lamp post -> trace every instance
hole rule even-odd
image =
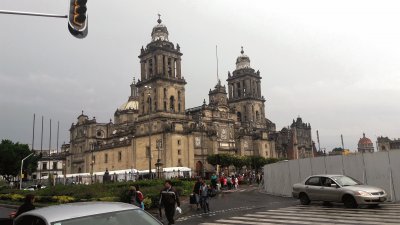
[[[157,169],[157,178],[160,179],[161,175],[160,167],[164,164],[162,162],[161,164],[160,154],[160,150],[162,146],[162,141],[163,140],[159,139],[156,141],[157,145],[158,154],[157,163],[155,165]]]
[[[200,146],[201,144],[202,160],[202,176],[204,179],[205,175],[205,159],[203,143],[204,141],[203,142],[204,136],[204,132],[203,119],[201,114],[200,116],[200,125],[201,137],[201,141]]]
[[[21,160],[21,164],[20,177],[20,190],[22,190],[22,182],[23,168],[24,161],[29,157],[35,153],[32,153],[30,154]]]
[[[93,171],[94,167],[93,169],[94,165],[94,153],[93,155],[94,149],[94,145],[96,144],[92,143],[91,144],[91,164],[90,162],[91,169],[90,173],[91,179],[91,184],[93,184],[93,175],[94,169]]]
[[[151,95],[151,86],[145,86],[146,91],[147,89],[148,101],[148,134],[149,146],[148,150],[149,162],[149,179],[152,179],[152,170],[151,172],[152,164],[151,166],[152,162],[151,145],[151,119],[150,121],[151,105],[152,104],[151,101],[150,97]]]

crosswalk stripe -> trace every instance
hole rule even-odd
[[[343,212],[362,213],[369,213],[374,212],[372,213],[380,212],[391,215],[391,214],[396,215],[398,214],[398,211],[388,210],[385,208],[377,210],[378,209],[356,209],[338,208],[324,208],[311,206],[309,207],[288,207],[285,209],[293,209],[301,211],[304,210],[317,210],[332,211],[338,212],[339,211]],[[400,209],[399,210],[400,212]]]
[[[245,215],[245,217],[233,217],[230,219],[236,220],[240,222],[247,222],[247,224],[252,224],[252,221],[260,222],[264,222],[263,225],[266,222],[277,223],[296,224],[318,225],[321,225],[321,222],[317,221],[318,222],[312,221],[304,221],[303,218],[299,218],[295,220],[288,220],[288,218],[286,217],[282,217],[268,218],[262,219],[258,218],[248,217]],[[332,225],[336,223],[334,223],[323,223],[326,225]]]
[[[367,216],[375,218],[388,218],[388,216],[390,216],[392,218],[396,218],[400,219],[400,215],[384,215],[379,214],[379,215],[368,213],[362,214],[358,214],[342,212],[338,211],[340,212],[327,212],[327,217],[328,216],[334,215],[332,216],[338,215],[342,216],[359,217],[363,217]],[[274,212],[279,212],[288,214],[299,213],[299,211],[288,210],[284,209],[279,209],[277,210],[269,210],[268,213],[269,211]],[[314,211],[302,211],[301,214],[314,215],[317,213],[320,213],[325,212],[327,211],[312,210]],[[256,212],[259,214],[263,214],[267,212],[265,212]]]
[[[355,210],[351,210],[339,208],[321,208],[317,207],[309,208],[303,208],[301,209],[288,207],[283,209],[293,211],[299,212],[303,212],[306,211],[310,212],[311,211],[319,212],[336,213],[338,212],[343,213],[362,214],[368,214],[375,213],[381,215],[395,215],[393,216],[399,215],[400,209],[396,210],[390,209],[385,209],[387,208],[369,211],[363,209]]]
[[[270,219],[268,218],[277,219],[286,219],[299,220],[308,223],[313,222],[319,224],[322,222],[325,224],[330,222],[341,223],[358,223],[359,225],[359,221],[350,220],[346,219],[347,220],[341,219],[336,219],[332,220],[330,219],[326,219],[307,217],[303,217],[296,215],[297,216],[279,215],[281,216],[275,215],[268,215],[267,219],[265,220],[267,221]],[[388,223],[383,223],[367,221],[362,221],[362,224],[375,224],[373,225],[380,224],[384,225]],[[244,216],[246,216],[246,219],[252,219],[253,215],[254,214],[248,214]]]
[[[360,217],[349,215],[342,215],[338,214],[334,215],[330,214],[331,215],[320,215],[315,213],[313,214],[308,214],[308,216],[312,216],[314,218],[318,218],[322,220],[329,221],[333,219],[346,219],[346,221],[350,219],[351,220],[356,220],[357,222],[364,221],[373,221],[380,222],[395,223],[400,221],[397,219],[382,218],[370,217]],[[263,212],[265,213],[261,213],[258,215],[253,215],[262,217],[271,215],[274,216],[285,216],[289,215],[287,213],[277,212]],[[302,213],[302,215],[303,215],[308,213]]]
[[[241,216],[233,216],[228,218],[220,219],[210,223],[200,223],[200,225],[237,225],[241,224],[268,225],[287,224],[320,225],[322,224],[329,225],[337,224],[346,225],[362,224],[367,225],[377,225],[400,224],[400,204],[382,204],[380,208],[374,209],[351,209],[336,207],[306,206],[300,205],[296,206],[292,206],[270,210],[262,211],[258,211],[253,213],[249,213]]]

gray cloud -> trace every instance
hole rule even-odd
[[[359,139],[364,131],[374,141],[379,134],[398,138],[399,116],[400,107],[396,105],[400,95],[400,63],[400,34],[397,23],[400,19],[400,5],[395,1],[338,1],[331,3],[320,1],[157,1],[116,1],[95,0],[89,2],[89,34],[86,39],[77,40],[67,32],[67,20],[4,15],[0,15],[0,104],[0,137],[30,143],[33,112],[37,115],[36,137],[38,137],[40,116],[44,115],[46,119],[45,129],[48,133],[48,118],[61,122],[61,141],[69,141],[68,128],[82,110],[101,121],[106,122],[113,116],[115,109],[125,101],[129,94],[129,85],[133,76],[139,77],[139,48],[150,41],[150,32],[156,21],[156,14],[160,13],[169,30],[171,42],[180,44],[183,54],[183,72],[188,84],[186,88],[187,107],[199,106],[217,81],[216,74],[215,45],[219,47],[219,76],[224,82],[228,72],[233,70],[242,45],[251,59],[252,67],[261,71],[263,94],[266,98],[266,111],[268,118],[275,122],[279,129],[290,124],[292,119],[300,115],[304,121],[311,123],[314,131],[319,130],[323,147],[330,149],[340,145],[340,134],[344,135],[346,146],[354,150]],[[3,0],[0,4],[0,9],[56,13],[65,14],[69,8],[66,2],[45,0]],[[36,147],[40,139],[35,139]]]

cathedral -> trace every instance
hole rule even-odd
[[[287,133],[277,132],[274,124],[265,116],[265,99],[262,93],[260,71],[253,69],[250,65],[250,59],[244,52],[243,47],[236,61],[236,68],[227,74],[227,86],[223,85],[218,81],[208,94],[208,105],[205,99],[202,105],[192,108],[186,108],[185,86],[187,82],[181,70],[181,59],[182,55],[179,44],[175,44],[169,41],[167,28],[159,18],[151,33],[151,42],[140,49],[140,77],[136,82],[135,78],[130,86],[131,93],[128,101],[120,106],[114,113],[114,122],[98,123],[95,117],[90,118],[82,112],[70,129],[70,143],[63,146],[68,150],[65,166],[67,174],[86,173],[131,169],[144,170],[171,167],[186,167],[191,168],[195,175],[215,172],[215,168],[207,163],[207,155],[225,153],[245,156],[254,155],[265,157],[289,157],[284,148],[275,145],[281,140],[286,138]],[[311,144],[311,128],[308,124],[305,128],[310,131],[309,141],[304,143]],[[300,121],[295,127],[303,126]],[[303,149],[311,149],[309,145]]]

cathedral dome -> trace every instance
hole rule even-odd
[[[162,25],[162,20],[160,18],[161,15],[159,13],[159,19],[157,20],[158,24],[157,25],[153,27],[152,33],[151,34],[153,43],[155,41],[161,40],[162,41],[168,41],[168,36],[169,34],[167,28],[163,23]]]
[[[250,65],[250,58],[248,56],[244,54],[243,47],[241,47],[241,54],[238,58],[237,56],[236,65],[236,69],[251,68]]]
[[[372,146],[373,144],[373,143],[370,139],[365,136],[365,132],[363,135],[363,138],[360,138],[359,143],[358,141],[358,146],[363,147],[368,146]]]
[[[118,111],[133,110],[138,110],[139,108],[139,102],[137,100],[129,99],[128,101],[121,105],[118,109]]]

